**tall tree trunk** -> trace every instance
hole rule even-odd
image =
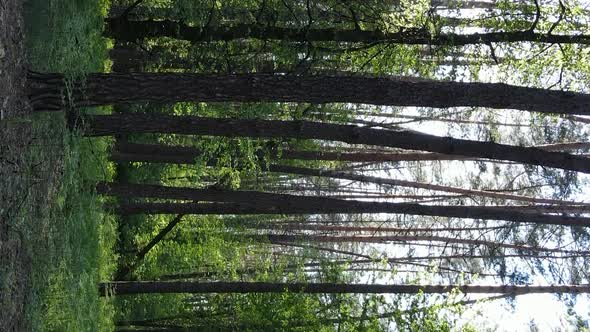
[[[454,160],[473,160],[475,158],[437,153],[405,152],[354,152],[350,153],[344,152],[320,151],[307,151],[283,150],[281,153],[281,159],[315,160],[336,161],[364,162],[383,161],[394,161],[398,162],[403,161],[431,161]]]
[[[361,232],[367,232],[373,234],[388,232],[410,234],[417,232],[456,232],[483,231],[509,229],[509,225],[501,226],[463,227],[397,227],[375,226],[346,226],[330,224],[305,222],[299,222],[290,221],[286,222],[265,222],[244,226],[244,228],[262,230],[295,231],[337,232],[351,233]]]
[[[193,27],[180,22],[169,20],[155,21],[151,20],[137,21],[115,18],[106,19],[105,36],[118,40],[133,42],[147,38],[166,37],[195,42],[228,41],[241,39],[280,40],[296,42],[342,42],[376,44],[380,43],[395,44],[426,45],[459,46],[479,44],[523,42],[537,42],[555,44],[590,44],[590,35],[557,35],[524,30],[467,34],[447,33],[432,35],[427,30],[401,27],[397,32],[392,32],[377,30],[318,28],[301,27],[297,28],[250,24],[240,24],[228,26]]]
[[[590,285],[564,285],[542,286],[516,286],[512,285],[490,286],[466,285],[395,285],[373,284],[348,284],[326,283],[281,283],[259,282],[208,282],[204,283],[185,281],[129,281],[125,282],[107,282],[99,284],[99,292],[102,297],[111,292],[117,295],[157,293],[281,293],[285,292],[302,293],[364,293],[415,294],[420,293],[433,294],[440,294],[458,290],[463,293],[508,293],[516,295],[538,293],[590,293]]]
[[[168,187],[152,185],[101,183],[97,188],[99,193],[129,197],[145,197],[190,200],[215,203],[124,203],[119,206],[118,212],[124,215],[145,213],[168,214],[308,214],[323,213],[328,214],[351,213],[389,213],[497,220],[578,226],[590,226],[590,218],[553,215],[538,213],[525,213],[518,211],[498,209],[493,207],[437,206],[411,203],[394,203],[342,200],[320,197],[311,197],[250,191],[232,191]]]
[[[340,260],[330,261],[330,264],[351,266],[356,265],[370,264],[374,263],[379,264],[385,263],[406,264],[403,262],[419,261],[452,260],[456,259],[463,260],[467,258],[464,254],[456,254],[458,255],[435,256],[405,257],[395,257],[384,259],[368,259],[346,260]],[[478,255],[468,256],[469,259],[494,259],[517,258],[537,258],[541,260],[554,259],[571,259],[588,257],[581,254],[571,255],[560,255],[560,256],[541,254],[540,253],[528,254],[521,253],[521,254]],[[215,270],[203,271],[197,271],[162,275],[158,277],[158,280],[180,280],[185,279],[220,278],[220,272]],[[263,273],[268,271],[267,269],[255,267],[247,267],[235,270],[238,275],[254,275],[257,273]],[[306,271],[315,270],[312,268],[318,268],[325,264],[321,262],[311,262],[302,264]],[[294,271],[302,266],[299,264],[289,264],[284,267],[284,271]],[[374,270],[377,268],[371,267],[366,268],[362,267],[354,268],[350,267],[345,270],[353,271]],[[391,272],[391,268],[386,270]],[[411,272],[418,272],[413,270]],[[319,271],[320,269],[314,269]]]
[[[364,162],[381,161],[431,161],[454,160],[477,160],[476,158],[472,158],[461,156],[436,153],[410,152],[343,152],[321,151],[300,151],[288,149],[281,151],[281,159],[315,160],[338,161]],[[590,142],[567,142],[565,143],[559,143],[531,146],[532,147],[542,149],[548,151],[573,151],[581,149],[586,149],[590,148]]]
[[[393,152],[389,151],[377,152],[346,152],[324,151],[307,151],[286,149],[281,151],[280,155],[280,159],[292,160],[311,160],[365,162],[385,162],[393,161],[397,162],[420,161],[465,160],[479,160],[481,159],[467,157],[456,155],[450,155],[438,153],[418,152]],[[193,164],[195,160],[202,155],[202,151],[194,147],[176,146],[157,144],[143,144],[124,142],[117,142],[111,154],[111,160],[121,162],[143,162],[160,163],[183,164]],[[590,148],[590,142],[569,142],[532,146],[530,147],[542,149],[548,151],[570,151]]]
[[[213,102],[294,102],[327,103],[333,102],[404,106],[439,107],[481,107],[535,111],[539,112],[589,115],[590,111],[587,106],[590,102],[590,95],[581,93],[514,86],[501,83],[473,83],[427,80],[404,77],[387,77],[293,76],[262,74],[213,75],[181,73],[95,73],[87,75],[84,81],[75,83],[71,95],[71,105],[76,106],[96,106],[125,103],[152,102],[166,103],[188,101]],[[30,73],[28,82],[31,101],[36,110],[58,110],[64,107],[62,99],[65,95],[65,80],[62,74],[50,74]]]
[[[441,236],[429,235],[381,235],[361,236],[357,235],[347,236],[335,236],[307,234],[302,235],[280,234],[256,234],[247,236],[257,240],[263,241],[267,240],[271,243],[317,242],[336,243],[385,243],[395,241],[413,242],[418,241],[437,242],[463,244],[475,246],[485,246],[493,248],[502,248],[533,252],[546,252],[572,254],[589,255],[590,251],[584,251],[568,250],[556,248],[538,247],[519,244],[502,243],[483,240],[465,239]]]
[[[183,116],[123,114],[106,116],[91,116],[87,118],[87,136],[100,136],[136,133],[164,133],[240,137],[294,138],[305,139],[317,139],[339,141],[351,144],[361,144],[391,147],[473,157],[505,160],[566,169],[590,173],[590,159],[561,152],[548,152],[542,149],[514,146],[489,142],[482,142],[423,134],[412,131],[393,131],[346,125],[301,121],[253,120],[217,119]]]
[[[317,160],[362,162],[375,161],[419,161],[442,160],[468,160],[473,158],[435,153],[411,152],[354,152],[350,153],[344,152],[316,151],[284,150],[280,154],[280,159],[295,160]],[[141,144],[124,142],[118,143],[115,146],[111,154],[111,160],[115,161],[130,162],[144,162],[161,163],[184,164],[191,164],[203,153],[199,149],[191,147],[163,145],[159,144]]]
[[[282,165],[269,165],[269,170],[273,172],[277,172],[302,175],[325,177],[363,182],[384,185],[399,186],[454,193],[470,196],[476,196],[501,199],[521,201],[534,203],[560,205],[565,206],[590,206],[590,203],[538,198],[512,194],[491,191],[460,188],[456,187],[404,180],[376,177],[331,170],[315,169],[301,167]],[[536,207],[532,206],[529,208],[533,209]]]

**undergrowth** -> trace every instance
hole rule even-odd
[[[13,228],[22,236],[25,249],[32,262],[25,302],[27,330],[44,331],[109,331],[114,329],[113,322],[114,309],[110,300],[98,297],[97,282],[111,278],[116,260],[113,249],[117,237],[114,217],[103,212],[101,199],[94,191],[95,181],[112,179],[113,171],[108,165],[106,151],[110,144],[108,138],[92,139],[83,137],[81,133],[68,129],[65,116],[62,112],[35,114],[21,121],[30,123],[31,141],[26,152],[27,170],[26,200],[11,223]],[[42,72],[62,72],[70,79],[83,77],[85,73],[107,70],[106,56],[109,43],[101,37],[102,21],[109,7],[106,0],[29,0],[25,5],[26,42],[29,62],[32,70]],[[82,112],[110,113],[108,108],[82,110]]]

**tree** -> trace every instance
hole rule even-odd
[[[551,248],[534,246],[530,246],[523,244],[513,244],[482,240],[467,239],[433,235],[410,235],[406,234],[398,235],[353,235],[337,236],[309,234],[294,235],[288,234],[258,234],[247,236],[260,241],[268,241],[279,244],[284,243],[310,242],[327,243],[383,243],[396,241],[411,242],[421,241],[436,242],[442,242],[448,244],[456,243],[477,246],[486,246],[494,248],[505,248],[528,252],[549,252],[580,255],[588,255],[590,252],[579,251],[556,248]]]
[[[521,286],[511,285],[489,286],[463,285],[396,285],[374,284],[347,284],[325,283],[281,283],[259,282],[205,282],[205,283],[185,281],[122,281],[120,282],[107,282],[99,284],[99,293],[103,296],[112,293],[117,295],[155,293],[275,293],[292,292],[315,293],[366,293],[413,294],[421,293],[430,294],[437,294],[446,293],[457,290],[463,293],[493,293],[517,295],[539,293],[590,293],[590,285],[563,285],[541,286]]]
[[[574,202],[552,199],[548,199],[498,192],[482,190],[467,189],[449,186],[439,185],[421,182],[377,177],[338,171],[321,169],[315,169],[284,165],[269,165],[268,169],[273,172],[279,172],[311,176],[327,177],[337,179],[341,179],[357,181],[382,185],[399,186],[454,193],[471,196],[476,196],[494,198],[545,204],[553,204],[565,206],[568,205],[589,206],[589,203],[578,202]],[[530,207],[534,210],[534,205]]]
[[[417,161],[440,160],[469,160],[471,158],[454,155],[447,155],[435,153],[409,152],[351,152],[305,151],[288,149],[280,151],[280,159],[299,160],[318,160],[363,162],[372,161]],[[158,144],[142,144],[117,141],[111,154],[111,160],[121,162],[142,162],[184,164],[192,164],[198,157],[202,156],[203,152],[196,148],[192,147],[174,146]]]
[[[432,34],[424,29],[409,27],[400,27],[394,32],[375,30],[297,27],[293,28],[252,24],[239,24],[232,26],[219,26],[192,27],[182,23],[170,20],[152,21],[132,21],[125,19],[116,18],[105,20],[106,24],[105,35],[118,40],[133,42],[147,38],[166,37],[195,42],[229,41],[241,39],[280,40],[296,42],[337,42],[362,43],[372,45],[383,43],[392,44],[458,46],[497,43],[532,42],[555,44],[590,44],[590,36],[576,34],[566,35],[538,32],[533,29],[501,32],[493,32],[466,34],[448,33]]]
[[[89,73],[83,81],[74,83],[71,95],[65,96],[66,84],[62,74],[29,73],[29,94],[32,105],[36,110],[58,111],[64,109],[64,97],[71,97],[72,106],[95,106],[126,103],[149,102],[165,103],[187,101],[212,102],[294,102],[327,103],[334,102],[405,106],[438,107],[481,107],[525,110],[538,112],[589,115],[587,106],[590,102],[590,95],[581,93],[514,86],[501,83],[471,83],[417,79],[408,77],[324,76],[292,76],[265,74],[214,75],[177,73]]]
[[[98,193],[113,194],[125,197],[143,197],[190,200],[210,203],[121,203],[117,211],[122,214],[154,213],[171,214],[306,214],[325,213],[329,214],[348,213],[389,213],[481,219],[502,220],[543,224],[553,224],[575,226],[590,226],[590,218],[580,217],[573,217],[518,211],[493,207],[463,206],[445,206],[425,205],[410,203],[393,203],[345,200],[321,197],[301,196],[250,191],[235,191],[168,187],[152,185],[117,184],[101,183],[98,187]]]
[[[296,138],[303,139],[319,139],[345,142],[351,144],[361,144],[392,147],[482,158],[506,160],[586,172],[590,172],[590,162],[588,158],[559,152],[550,152],[540,149],[507,145],[490,142],[482,142],[429,135],[407,130],[402,131],[384,130],[348,125],[302,121],[257,120],[218,119],[184,116],[122,114],[107,116],[91,116],[87,118],[88,127],[86,132],[87,136],[100,136],[136,133],[168,133],[236,137]]]

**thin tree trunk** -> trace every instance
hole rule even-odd
[[[390,235],[380,236],[376,235],[366,236],[332,236],[308,234],[302,235],[276,234],[258,234],[254,235],[245,235],[256,240],[264,241],[268,240],[271,243],[323,242],[328,243],[385,243],[395,241],[420,241],[465,244],[476,246],[486,246],[494,248],[505,248],[523,251],[538,252],[546,252],[570,254],[590,255],[590,251],[581,251],[552,248],[528,246],[523,244],[518,244],[502,243],[483,240],[465,239],[441,236],[427,235]]]
[[[295,160],[315,160],[338,161],[364,162],[373,161],[413,161],[444,160],[468,160],[473,158],[436,153],[412,152],[357,152],[349,153],[345,152],[313,151],[283,150],[280,154],[280,159]],[[159,144],[143,144],[129,143],[125,142],[116,144],[111,154],[111,161],[136,162],[168,163],[177,164],[191,164],[203,154],[199,149],[191,147],[163,145]]]
[[[346,204],[312,206],[310,202],[304,203],[300,202],[271,205],[261,205],[255,206],[256,202],[248,203],[234,203],[230,204],[222,203],[122,203],[115,211],[122,215],[145,214],[161,214],[230,215],[279,214],[342,214],[385,213],[474,219],[508,221],[583,227],[590,226],[590,218],[527,213],[515,211],[501,211],[484,207],[440,206],[423,205],[410,203],[390,203],[355,201],[345,200]]]
[[[386,263],[403,264],[406,262],[426,260],[426,261],[445,260],[488,259],[523,258],[548,259],[568,259],[568,260],[587,257],[587,255],[578,254],[572,255],[563,255],[559,256],[542,254],[538,253],[532,254],[519,254],[483,255],[473,255],[467,256],[463,254],[440,256],[397,257],[384,259]],[[162,275],[157,278],[160,280],[175,280],[188,279],[208,278],[220,276],[217,271],[196,271],[192,272]],[[343,265],[353,265],[370,264],[374,263],[379,264],[383,262],[383,259],[374,259],[340,260],[330,261],[330,264]],[[260,272],[265,272],[265,269],[252,267],[236,270],[237,275],[251,275]],[[301,264],[306,268],[317,268],[326,263],[316,262]],[[299,263],[285,266],[285,270],[294,270],[300,267]],[[362,271],[365,268],[357,268],[356,270]]]
[[[131,133],[165,133],[241,137],[291,138],[341,141],[351,144],[361,144],[392,147],[472,157],[505,160],[566,169],[590,173],[590,159],[561,152],[550,152],[535,148],[514,146],[489,142],[482,142],[423,134],[412,131],[401,131],[383,130],[356,126],[304,121],[250,120],[220,119],[180,116],[124,114],[126,115],[90,116],[86,119],[88,136],[101,136]]]
[[[342,152],[320,151],[306,151],[284,150],[281,153],[281,159],[315,160],[336,161],[364,162],[383,161],[394,161],[398,162],[403,161],[431,161],[454,160],[474,160],[475,158],[437,153],[423,153],[419,152],[415,153],[409,152],[404,153],[390,152],[356,152],[350,153]]]
[[[401,27],[397,32],[374,30],[319,28],[312,28],[306,27],[296,28],[249,24],[240,24],[228,26],[193,27],[176,21],[168,20],[152,21],[154,20],[137,21],[115,18],[105,19],[106,25],[104,35],[117,40],[133,42],[147,38],[166,37],[194,42],[229,41],[241,39],[278,40],[297,42],[343,42],[373,44],[385,43],[392,44],[427,45],[458,46],[496,43],[535,42],[555,44],[590,44],[590,35],[557,35],[524,30],[467,34],[447,33],[432,35],[427,30]]]
[[[590,285],[563,285],[541,286],[520,286],[510,285],[492,286],[470,285],[395,285],[373,284],[348,284],[326,283],[281,283],[259,282],[205,282],[205,283],[185,281],[127,281],[125,282],[111,282],[99,283],[98,288],[101,296],[111,293],[118,295],[132,294],[167,293],[282,293],[286,292],[301,293],[323,293],[330,294],[334,293],[391,294],[415,294],[419,293],[432,294],[442,294],[457,290],[463,293],[496,293],[500,294],[509,293],[514,295],[540,293],[568,293],[572,294],[583,293],[590,293]]]
[[[486,207],[470,206],[445,206],[423,205],[412,203],[395,203],[343,200],[321,197],[311,197],[250,191],[233,191],[168,187],[152,185],[102,183],[97,186],[98,193],[128,197],[145,197],[189,200],[214,203],[121,203],[117,210],[121,215],[140,214],[221,214],[314,214],[318,213],[329,214],[352,213],[389,213],[478,219],[501,220],[542,224],[551,224],[575,226],[590,226],[590,218],[532,213]]]
[[[127,275],[135,270],[139,265],[143,259],[166,235],[172,231],[177,224],[181,222],[183,215],[178,215],[171,221],[144,247],[140,251],[136,253],[134,262],[128,265],[123,266],[116,272],[115,280],[123,280]]]
[[[412,181],[376,177],[331,170],[324,170],[282,165],[269,165],[269,171],[276,172],[312,176],[327,177],[337,179],[342,179],[382,185],[387,185],[417,188],[429,190],[449,192],[469,196],[476,196],[503,199],[521,201],[534,203],[560,205],[565,206],[582,206],[589,207],[590,203],[538,198],[512,194],[481,190],[469,189]],[[536,207],[532,206],[529,208],[533,209]]]
[[[393,161],[399,162],[404,161],[431,161],[454,160],[480,160],[480,159],[448,154],[421,152],[394,152],[390,151],[374,152],[345,152],[323,151],[313,151],[291,150],[287,149],[280,152],[280,159],[293,160],[313,160],[336,161],[364,162]],[[191,164],[202,155],[202,151],[194,147],[176,146],[157,144],[142,144],[123,142],[118,142],[115,146],[111,154],[111,160],[122,162],[145,162],[160,163],[183,164]],[[572,151],[590,148],[590,142],[568,142],[566,143],[560,143],[530,146],[548,151]]]
[[[479,160],[476,158],[472,158],[454,155],[450,155],[438,153],[410,152],[342,152],[320,151],[299,151],[286,149],[281,152],[281,159],[315,160],[338,161],[364,162],[381,161],[431,161],[454,160]],[[548,151],[559,151],[564,152],[590,148],[590,142],[568,142],[564,143],[559,143],[530,146],[541,149]]]
[[[308,230],[320,232],[368,232],[373,234],[375,233],[390,232],[408,234],[416,232],[457,232],[480,231],[497,230],[510,228],[510,226],[494,226],[472,227],[397,227],[375,226],[346,226],[327,224],[316,224],[300,222],[284,222],[282,223],[263,223],[252,225],[246,225],[245,228],[261,230],[263,229],[272,230],[290,231],[297,230]]]
[[[572,92],[515,86],[499,83],[472,83],[428,80],[405,77],[323,76],[292,76],[265,74],[214,75],[181,73],[93,73],[86,76],[84,81],[73,84],[74,88],[65,100],[75,106],[98,106],[125,103],[150,102],[167,103],[188,101],[211,102],[290,102],[328,103],[335,102],[403,106],[438,107],[484,107],[502,109],[514,109],[540,112],[589,115],[590,111],[587,106],[590,102],[590,95]],[[64,108],[65,88],[65,81],[62,74],[50,74],[30,73],[28,79],[30,99],[36,110],[58,110]]]

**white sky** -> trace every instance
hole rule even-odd
[[[486,327],[493,331],[529,331],[530,322],[534,321],[539,331],[575,331],[568,319],[567,309],[564,303],[558,301],[554,294],[530,294],[517,296],[515,309],[509,306],[505,300],[501,299],[475,305],[472,309],[465,312],[463,318],[465,322],[469,322],[480,327]],[[442,122],[424,122],[408,124],[406,128],[440,136],[446,136],[448,127]],[[590,301],[588,295],[579,295],[574,311],[586,321],[590,323]],[[454,168],[446,167],[444,177],[453,176],[460,176],[461,168]],[[574,200],[590,202],[590,190],[586,190]],[[547,285],[547,281],[539,275],[533,279],[532,285]],[[414,108],[405,108],[403,114],[410,115],[419,115]],[[483,296],[477,294],[472,298],[480,298],[490,296],[491,294]],[[395,251],[395,245],[389,245],[391,249],[385,251]],[[384,173],[378,176],[387,177],[388,175]],[[514,122],[507,118],[505,122]],[[485,281],[480,284],[490,284]]]

